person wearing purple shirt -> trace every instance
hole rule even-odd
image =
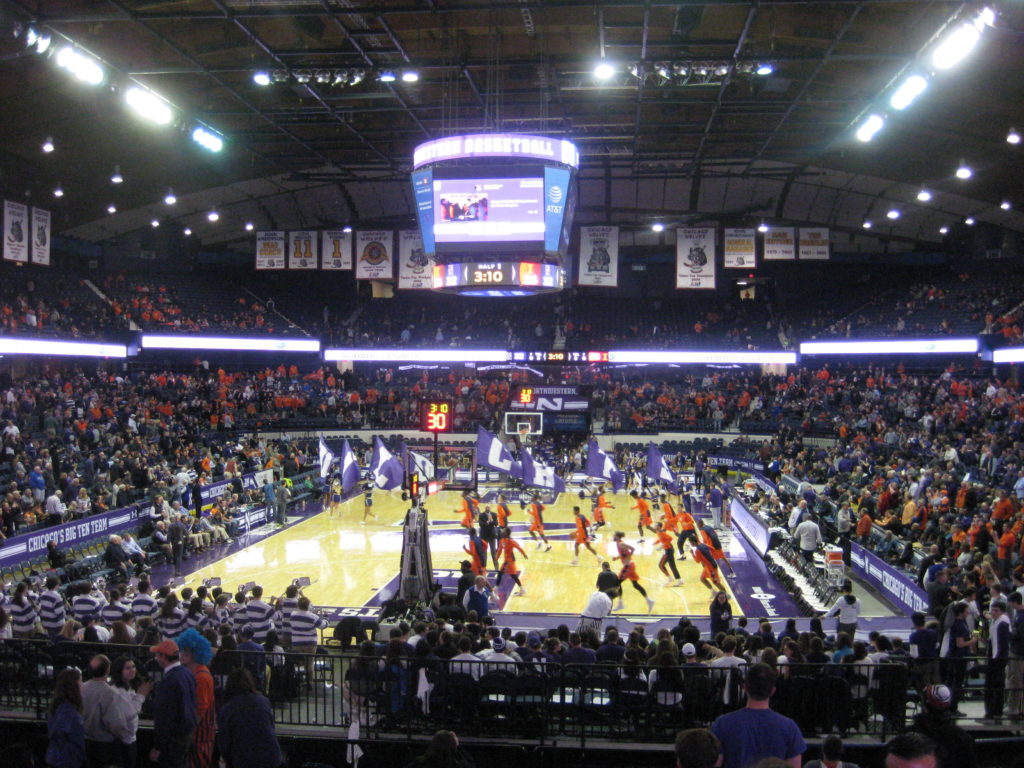
[[[569,635],[569,649],[563,653],[562,660],[563,664],[594,664],[597,660],[597,654],[593,649],[582,646],[582,639],[579,633],[574,632]]]
[[[604,661],[611,661],[617,663],[621,662],[625,653],[625,646],[620,643],[618,630],[610,626],[606,631],[604,641],[596,652],[596,657],[599,662]]]

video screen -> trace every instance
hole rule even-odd
[[[482,243],[543,242],[545,232],[544,178],[434,179],[433,183],[434,234],[436,243]]]

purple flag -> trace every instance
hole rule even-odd
[[[479,426],[476,448],[476,464],[512,475],[517,478],[522,478],[522,467],[518,462],[514,461],[509,451],[497,437]]]
[[[646,475],[652,484],[665,486],[671,493],[678,493],[678,485],[674,474],[667,461],[652,441],[648,445]]]
[[[612,458],[605,452],[601,450],[596,440],[591,439],[588,444],[588,454],[586,466],[587,476],[601,478],[611,481],[613,490],[617,492],[623,488],[625,483],[625,474],[617,468]]]
[[[377,487],[383,490],[392,490],[401,486],[404,478],[404,473],[401,461],[393,456],[384,445],[380,437],[375,435],[374,445],[370,468],[370,472]]]
[[[553,468],[533,459],[528,449],[523,448],[521,454],[524,485],[540,487],[553,490],[556,495],[565,491],[566,487],[565,482],[561,477],[557,476]]]

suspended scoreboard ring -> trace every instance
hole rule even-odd
[[[475,296],[520,296],[559,291],[566,286],[564,263],[576,202],[576,175],[579,163],[579,151],[570,141],[517,134],[478,134],[443,138],[421,144],[414,150],[412,183],[425,256],[433,260],[432,289],[441,292]]]

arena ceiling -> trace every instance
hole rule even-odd
[[[886,106],[893,86],[919,70],[940,36],[979,13],[982,5],[921,0],[596,2],[551,0],[1,0],[0,183],[5,196],[53,208],[60,231],[96,242],[161,221],[194,230],[207,244],[245,239],[242,224],[285,229],[359,222],[400,226],[414,223],[408,176],[413,146],[432,137],[499,130],[569,138],[581,148],[581,199],[576,222],[616,222],[641,233],[656,219],[671,224],[704,220],[828,225],[836,231],[839,247],[931,247],[942,240],[939,229],[969,217],[1024,232],[1023,147],[1006,143],[1010,128],[1024,129],[1024,3],[991,2],[997,19],[965,62],[936,76],[911,108],[892,113],[877,139],[864,145],[852,133],[869,112]],[[159,128],[140,122],[123,107],[120,95],[134,80],[170,101],[181,124]],[[75,81],[55,65],[52,52],[69,40],[103,61],[112,74],[95,89]],[[226,147],[214,156],[187,139],[195,119],[224,134]],[[25,47],[29,27],[54,36],[48,56]],[[593,67],[602,57],[617,69],[609,80],[597,81]],[[257,70],[284,80],[261,87],[252,80]],[[962,160],[975,170],[968,182],[953,176]],[[116,165],[126,178],[120,186],[108,181]],[[927,204],[915,200],[922,186],[934,193]],[[170,187],[179,199],[173,207],[161,202]],[[406,68],[419,72],[417,83],[400,79]],[[52,136],[57,151],[42,153],[44,138]],[[222,219],[211,225],[205,214],[216,207]],[[380,82],[384,70],[396,71],[395,83]],[[766,62],[772,74],[755,73]]]

